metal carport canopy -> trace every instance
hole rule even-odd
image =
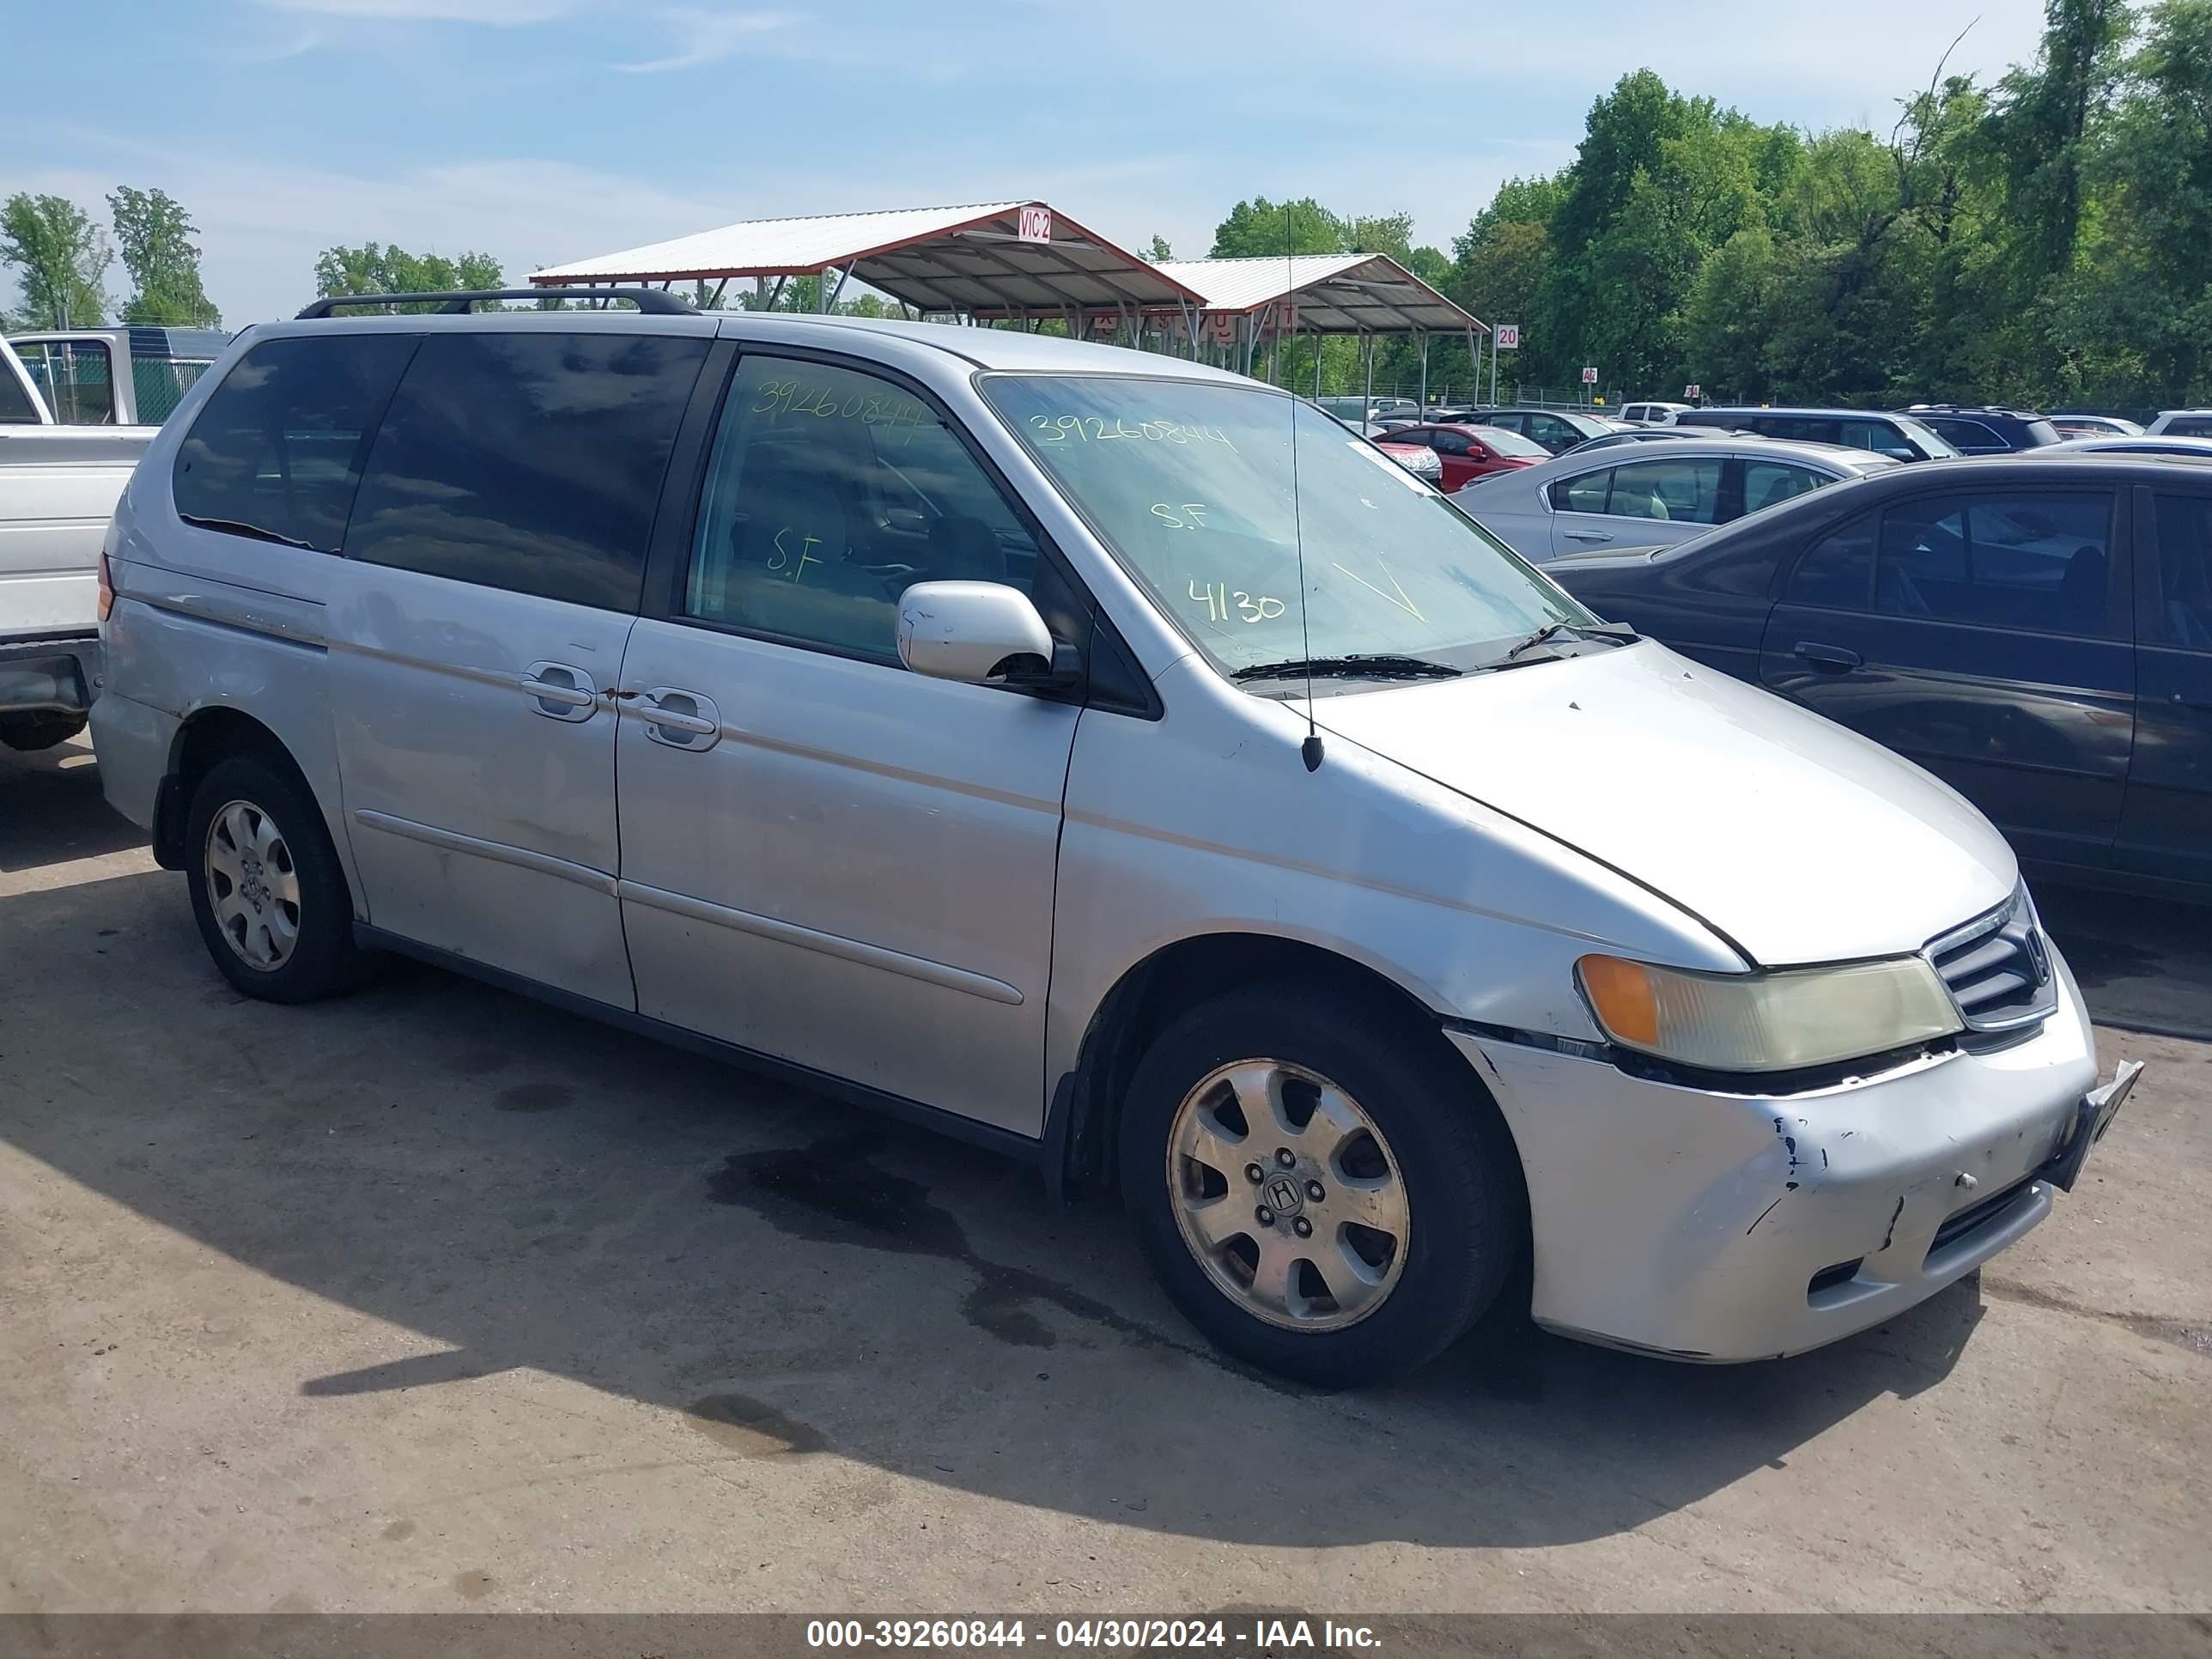
[[[1329,333],[1379,333],[1488,330],[1486,325],[1386,255],[1354,253],[1164,261],[1153,268],[1162,275],[1199,292],[1204,309],[1212,313],[1253,313],[1289,301],[1299,331]]]
[[[535,271],[529,280],[538,287],[616,281],[660,283],[744,277],[784,277],[836,270],[921,311],[987,316],[1058,315],[1073,307],[1119,311],[1195,308],[1200,295],[1157,266],[1115,246],[1043,203],[1012,202],[750,222]],[[1024,240],[1018,234],[1023,208],[1048,208],[1051,240]]]

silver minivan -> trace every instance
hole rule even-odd
[[[1466,1333],[1525,1261],[1535,1320],[1574,1336],[1684,1359],[1742,1360],[1802,1351],[1894,1316],[2040,1223],[2125,1095],[2133,1069],[2101,1088],[2084,1006],[1997,834],[1955,793],[1875,744],[1597,618],[1365,441],[1289,394],[1190,362],[1012,331],[772,314],[697,315],[659,294],[618,309],[307,318],[249,331],[164,427],[120,503],[104,562],[109,683],[92,716],[107,795],[181,872],[213,962],[246,994],[297,1002],[346,988],[378,951],[405,953],[927,1123],[1040,1164],[1049,1181],[1115,1183],[1170,1297],[1218,1346],[1255,1364],[1329,1385],[1403,1372]]]

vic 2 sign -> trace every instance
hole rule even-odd
[[[1052,214],[1048,207],[1039,205],[1024,205],[1018,210],[1017,237],[1018,240],[1047,243],[1052,240]]]

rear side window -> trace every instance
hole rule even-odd
[[[2050,493],[2030,495],[1959,494],[1923,498],[1888,507],[1883,517],[1875,583],[1875,608],[1888,614],[2094,637],[2109,634],[2108,551],[2113,500],[2105,492]]]
[[[2212,653],[2212,497],[2160,495],[2154,499],[2160,582],[2158,614],[2166,640],[2189,649]]]
[[[2202,416],[2176,418],[2166,426],[2164,435],[2206,437],[2212,437],[2212,417]]]
[[[1615,468],[1605,510],[1608,515],[1702,525],[1716,524],[1723,464],[1719,459],[1668,459],[1629,463]]]
[[[708,349],[705,339],[644,335],[480,331],[428,334],[406,372],[369,454],[343,550],[356,559],[605,610],[635,609],[656,504],[680,419]]]
[[[1743,483],[1744,511],[1750,514],[1808,492],[1831,481],[1827,477],[1808,468],[1790,464],[1757,459],[1746,462]]]
[[[1870,611],[1880,514],[1870,514],[1840,527],[1814,545],[1800,559],[1790,574],[1786,592],[1790,603],[1859,611]]]
[[[165,421],[185,395],[211,365],[211,361],[133,356],[131,368],[137,418],[141,424],[160,424]]]
[[[2002,438],[1992,428],[1980,422],[1956,417],[1928,416],[1924,422],[1955,447],[1962,450],[2002,450],[2008,447]]]
[[[87,425],[114,423],[116,416],[108,349],[100,341],[60,341],[29,343],[18,347],[19,355],[58,424]]]
[[[325,551],[337,550],[359,480],[364,442],[416,343],[414,335],[379,333],[304,336],[267,341],[251,349],[237,362],[204,404],[179,449],[173,476],[173,499],[180,518],[204,526]]]

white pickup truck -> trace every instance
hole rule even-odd
[[[59,424],[15,349],[0,341],[0,743],[18,750],[43,750],[81,731],[104,675],[104,655],[99,629],[97,565],[115,504],[158,425]]]

